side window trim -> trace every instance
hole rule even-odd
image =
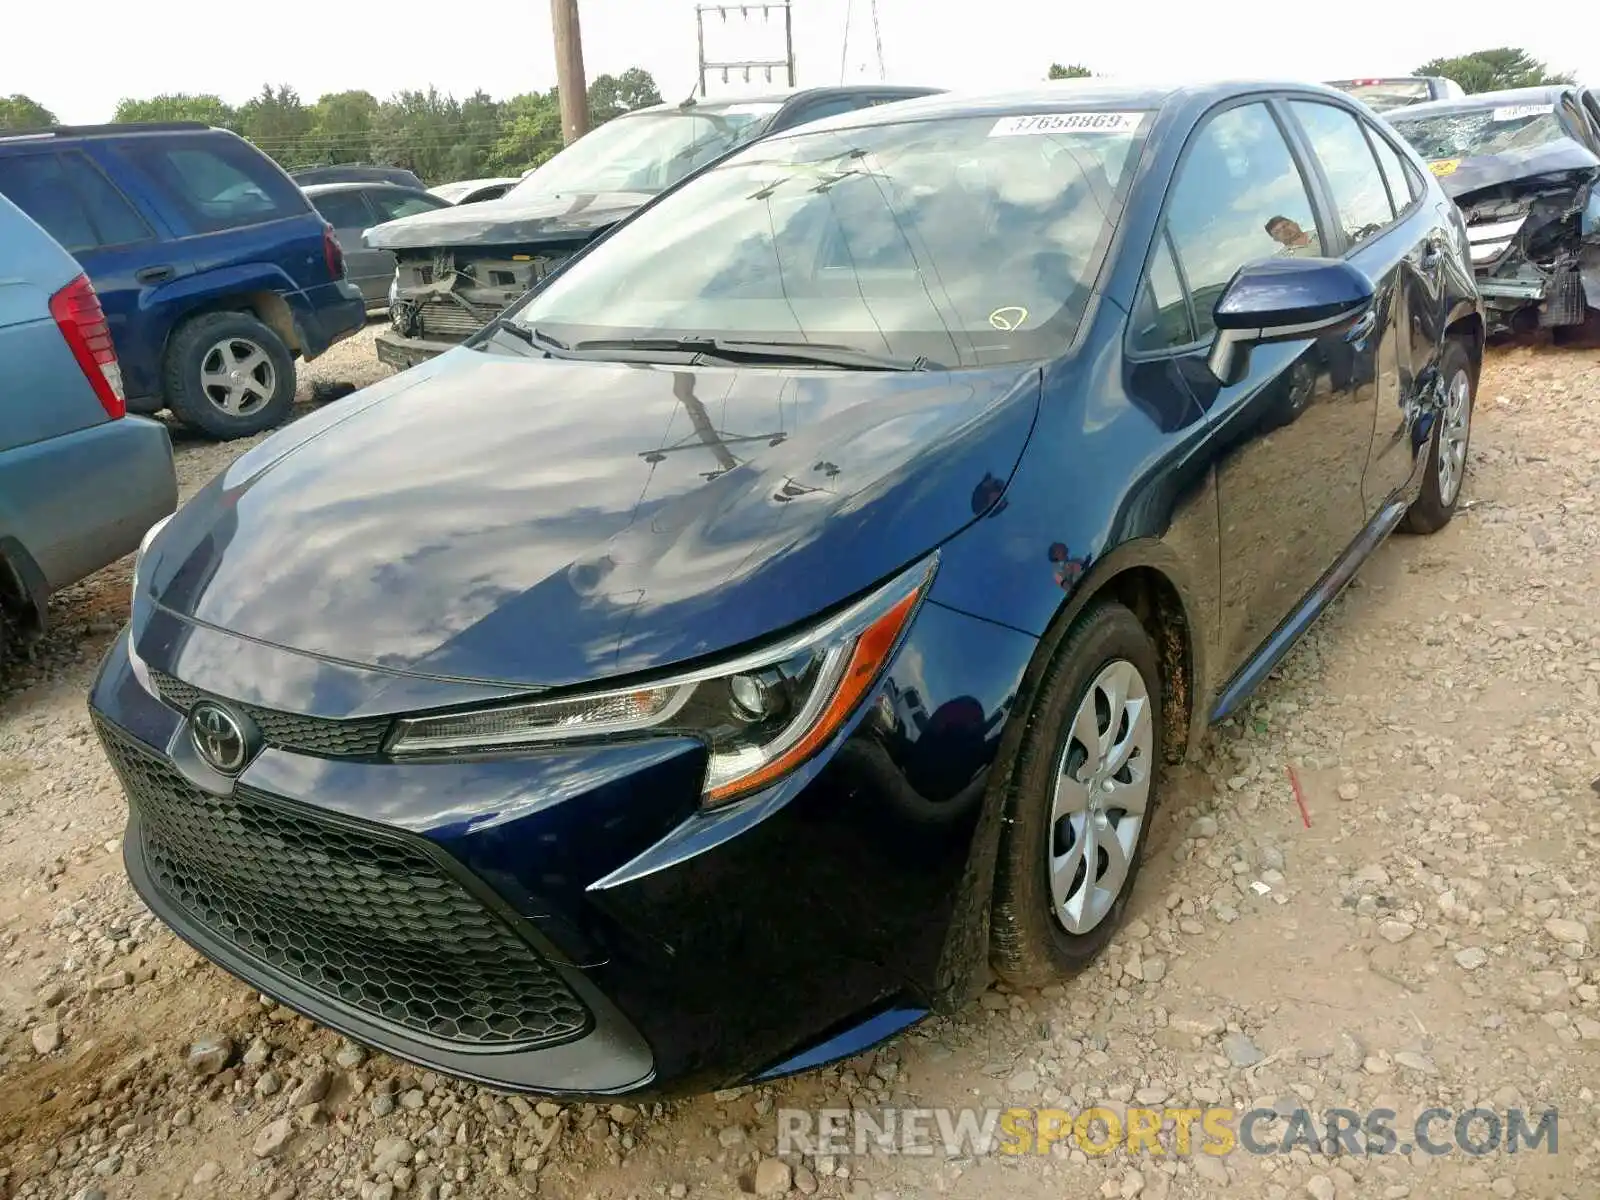
[[[1309,170],[1308,152],[1297,124],[1290,125],[1284,106],[1293,93],[1262,91],[1229,98],[1206,110],[1190,129],[1172,170],[1133,294],[1134,305],[1145,286],[1158,248],[1165,246],[1171,257],[1184,294],[1191,332],[1199,328],[1192,291],[1181,258],[1171,240],[1168,220],[1173,191],[1201,134],[1212,120],[1234,108],[1254,104],[1264,104],[1287,144],[1291,160],[1300,172],[1327,255],[1336,256],[1322,227],[1328,226],[1337,239],[1335,246],[1343,247],[1342,230],[1337,229],[1326,183],[1318,166],[1315,173]],[[1123,342],[1125,360],[1143,362],[1191,355],[1210,344],[1210,337],[1199,337],[1185,346],[1149,350],[1136,348],[1131,320],[1125,323]]]

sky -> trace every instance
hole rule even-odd
[[[1216,77],[1319,79],[1406,73],[1425,59],[1510,43],[1590,84],[1600,85],[1600,6],[1585,0],[1520,6],[1489,0],[1343,0],[1333,9],[1268,0],[1090,4],[1045,0],[965,5],[955,0],[877,0],[886,79],[966,90],[1005,89],[1042,79],[1051,61],[1083,63],[1099,73],[1141,80]],[[457,4],[435,0],[389,0],[367,7],[344,0],[278,0],[265,10],[223,9],[212,0],[78,0],[67,25],[50,5],[21,4],[6,16],[7,40],[14,49],[0,69],[0,93],[24,92],[72,124],[108,120],[119,98],[178,91],[215,93],[236,105],[270,82],[290,84],[309,102],[325,92],[365,88],[381,98],[397,90],[433,86],[461,97],[480,88],[498,98],[554,86],[555,76],[548,0]],[[697,83],[695,0],[579,0],[588,77],[640,65],[654,74],[664,98],[682,99]],[[794,0],[794,42],[801,86],[879,79],[869,0]],[[714,59],[781,58],[782,19],[775,11],[769,23],[707,15],[707,55]],[[718,72],[708,83],[711,96],[753,90],[738,74],[725,85]]]

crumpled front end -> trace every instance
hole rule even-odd
[[[378,337],[379,358],[401,370],[460,345],[547,276],[583,245],[584,241],[536,246],[475,248],[459,247],[401,249],[396,251],[397,267],[389,329]]]
[[[1600,308],[1600,169],[1505,182],[1458,198],[1466,221],[1472,260],[1491,328],[1523,331],[1583,324],[1588,308]]]

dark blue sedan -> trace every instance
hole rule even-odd
[[[125,863],[150,906],[208,957],[291,1007],[394,1055],[504,1088],[597,1095],[768,1079],[850,1054],[1003,978],[1035,985],[1072,973],[1106,944],[1126,908],[1166,765],[1237,709],[1388,532],[1442,527],[1459,499],[1484,332],[1460,218],[1414,155],[1353,102],[1321,86],[1243,84],[1160,91],[1074,83],[984,99],[931,98],[854,113],[738,151],[654,200],[463,347],[298,422],[243,455],[151,538],[135,573],[133,618],[94,685],[94,720],[131,800]]]

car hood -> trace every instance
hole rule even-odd
[[[1544,145],[1502,154],[1441,161],[1456,164],[1452,170],[1438,175],[1441,188],[1456,201],[1489,187],[1526,180],[1530,183],[1541,182],[1545,176],[1574,172],[1600,172],[1600,159],[1574,139],[1560,139]]]
[[[460,349],[324,410],[258,445],[194,497],[155,540],[141,573],[139,606],[261,643],[358,666],[442,678],[542,688],[646,671],[716,654],[806,621],[921,557],[999,503],[1037,416],[1040,377],[1035,366],[915,373],[674,367],[546,360]]]
[[[632,192],[607,192],[599,193],[558,193],[519,197],[507,196],[470,205],[432,210],[366,229],[362,239],[369,248],[391,250],[413,248],[514,245],[587,239],[617,223],[653,197],[648,194]]]

